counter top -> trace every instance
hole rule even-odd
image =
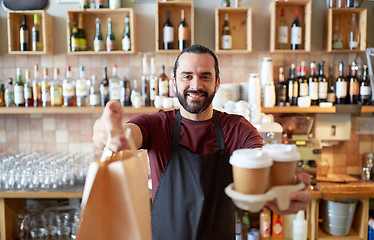
[[[340,183],[322,182],[318,182],[316,186],[316,190],[312,191],[317,193],[312,193],[312,198],[318,198],[318,193],[321,198],[339,198],[343,197],[364,198],[374,198],[374,182],[358,182]]]

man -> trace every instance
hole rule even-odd
[[[212,51],[202,45],[194,45],[180,52],[175,63],[173,84],[181,106],[180,110],[165,111],[161,110],[151,115],[140,115],[129,121],[125,126],[131,128],[136,147],[148,150],[151,170],[153,206],[152,211],[152,238],[157,240],[176,239],[235,239],[234,205],[224,192],[224,188],[232,182],[232,171],[229,162],[229,157],[235,149],[244,148],[261,148],[263,144],[262,139],[257,130],[246,120],[242,116],[228,114],[213,110],[212,101],[220,84],[218,60]],[[96,121],[94,128],[94,141],[96,146],[102,148],[105,142],[106,134],[114,128],[122,128],[122,107],[118,102],[112,101],[105,107],[102,117]],[[278,213],[294,213],[301,209],[305,209],[310,199],[310,188],[303,191],[295,192],[291,195],[292,202],[289,211],[279,212],[274,201],[267,204]],[[123,133],[112,138],[108,146],[110,150],[117,151],[129,148]],[[309,184],[310,179],[301,173],[297,175],[298,180]]]

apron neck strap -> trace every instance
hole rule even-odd
[[[213,121],[215,129],[217,144],[219,150],[225,150],[224,140],[221,126],[217,115],[215,110],[214,109],[213,116]],[[177,146],[179,145],[180,133],[181,119],[181,115],[180,110],[178,110],[175,119],[173,131],[173,135],[172,142],[173,146]]]

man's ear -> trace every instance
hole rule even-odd
[[[216,81],[215,92],[216,94],[218,90],[220,85],[220,78],[219,77]]]

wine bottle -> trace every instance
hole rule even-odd
[[[276,85],[276,105],[279,106],[285,106],[289,105],[287,101],[287,83],[284,81],[285,79],[283,66],[279,68],[279,73],[278,82]]]
[[[21,73],[21,69],[17,67],[16,72],[16,82],[14,86],[14,102],[17,107],[25,106],[24,89],[24,84]]]
[[[131,43],[130,28],[129,17],[130,16],[126,15],[125,20],[125,26],[123,34],[122,43],[122,49],[125,51],[130,51],[131,49]]]
[[[29,51],[30,49],[30,40],[29,29],[26,23],[27,18],[25,14],[23,15],[22,16],[22,24],[19,31],[20,35],[20,51]]]
[[[109,8],[112,9],[121,8],[121,0],[109,0]]]
[[[309,96],[311,99],[311,105],[318,105],[319,88],[318,77],[316,73],[316,65],[315,61],[312,61],[310,64],[310,71],[311,71],[309,79]]]
[[[347,91],[348,88],[346,79],[344,76],[344,63],[342,62],[340,62],[339,67],[339,75],[337,79],[335,84],[336,94],[336,103],[339,104],[344,104],[346,103]]]
[[[150,81],[148,73],[148,65],[146,56],[144,56],[143,59],[142,69],[141,84],[141,90],[142,102],[142,106],[150,106]]]
[[[112,21],[110,17],[109,17],[107,21],[108,25],[108,31],[106,39],[106,48],[107,52],[109,52],[115,50],[115,37],[113,32],[112,31]]]
[[[34,76],[32,81],[33,101],[33,106],[36,107],[42,106],[41,95],[41,84],[39,74],[39,68],[37,64],[35,64],[34,67]]]
[[[164,49],[167,50],[174,49],[174,28],[170,21],[170,10],[167,10],[166,13],[166,22],[164,23],[163,30],[163,41]]]
[[[123,79],[120,84],[121,84],[121,96],[120,101],[123,107],[124,106],[131,106],[131,92],[130,83],[128,79],[124,76]]]
[[[82,9],[86,9],[90,8],[90,4],[89,0],[80,0],[80,8]]]
[[[5,94],[5,106],[8,107],[13,107],[15,106],[14,101],[14,91],[13,82],[12,78],[8,78],[8,84],[6,88],[5,89],[4,96]]]
[[[281,14],[278,25],[278,49],[288,49],[289,44],[288,41],[288,25],[285,18],[285,9],[283,8],[281,8]]]
[[[327,82],[328,82],[327,97],[327,102],[330,102],[335,103],[336,101],[335,83],[333,75],[333,68],[332,64],[330,64],[329,69],[328,77]]]
[[[79,49],[80,51],[84,51],[87,50],[87,45],[86,36],[83,27],[83,16],[84,15],[80,14],[78,16],[78,30],[77,34],[79,41]]]
[[[359,49],[359,41],[360,37],[359,32],[357,28],[356,18],[356,14],[354,13],[352,13],[352,18],[349,32],[348,33],[348,42],[349,48],[350,50],[354,50]]]
[[[299,97],[304,97],[309,95],[309,87],[308,80],[306,77],[306,71],[305,62],[303,61],[301,61],[301,65],[299,66],[298,67],[298,73],[299,91]]]
[[[292,63],[290,68],[289,69],[288,88],[288,100],[290,105],[297,105],[298,93],[299,92],[298,87],[298,82],[295,76],[295,65],[296,64]]]
[[[224,23],[221,37],[221,41],[222,45],[221,48],[224,50],[228,50],[232,49],[232,40],[231,31],[229,25],[229,17],[228,12],[225,12],[224,17]]]
[[[104,43],[103,36],[101,30],[101,22],[99,18],[96,18],[95,22],[96,24],[96,32],[94,40],[94,51],[96,52],[103,51],[104,49]]]
[[[71,51],[74,52],[79,51],[80,49],[79,44],[80,46],[80,43],[78,35],[78,30],[76,22],[73,22],[73,27],[71,37]]]
[[[54,78],[51,82],[50,86],[51,100],[51,106],[62,106],[63,102],[62,87],[62,85],[60,79],[60,75],[59,68],[54,68]]]
[[[299,19],[299,9],[297,8],[295,8],[294,16],[294,20],[291,26],[291,48],[292,50],[301,49],[302,39],[302,28]]]
[[[159,95],[161,96],[168,97],[169,91],[169,83],[168,78],[165,73],[165,65],[162,65],[161,69],[161,73],[159,77]]]
[[[357,104],[360,98],[360,83],[357,77],[357,71],[358,67],[356,62],[354,60],[351,65],[351,70],[349,80],[349,104]]]
[[[25,70],[25,76],[24,91],[25,107],[32,107],[34,102],[33,98],[32,83],[30,79],[30,72],[29,70]]]
[[[339,25],[339,20],[337,17],[335,20],[333,36],[332,43],[332,49],[339,50],[341,50],[343,47],[343,42],[342,33],[340,32]]]
[[[179,50],[181,50],[181,51],[188,46],[189,36],[189,28],[185,20],[185,10],[183,9],[181,9],[181,20],[178,27],[178,40]]]
[[[159,90],[158,81],[158,77],[156,76],[156,72],[155,59],[153,56],[150,60],[150,67],[151,71],[150,78],[150,96],[151,106],[154,106],[154,102],[156,97],[158,94]]]
[[[41,89],[42,95],[41,93],[42,101],[42,107],[47,107],[51,106],[50,85],[50,80],[48,74],[48,69],[46,68],[44,68],[43,73],[43,79],[41,83]]]
[[[319,69],[318,80],[318,94],[319,102],[326,102],[327,98],[327,93],[328,85],[327,80],[324,74],[324,61],[320,61],[319,66],[318,64]]]
[[[90,87],[89,104],[92,107],[100,106],[100,87],[99,83],[96,79],[96,75],[92,75],[91,79],[92,83]]]
[[[103,70],[103,78],[100,84],[100,102],[102,107],[105,107],[106,103],[109,101],[109,82],[107,76],[107,67],[104,67]]]
[[[370,77],[368,73],[368,66],[366,65],[364,65],[363,70],[363,74],[360,86],[360,90],[361,104],[363,105],[367,105],[370,101],[372,96],[372,92],[371,87]]]
[[[96,9],[103,8],[107,8],[106,0],[95,0],[95,7]]]
[[[76,101],[75,82],[71,75],[71,66],[67,66],[66,69],[65,78],[63,81],[62,86],[63,102],[63,106],[67,107],[76,106]]]
[[[112,100],[116,100],[120,101],[121,95],[120,84],[120,80],[118,76],[117,75],[117,65],[114,65],[112,69],[112,76],[109,80],[109,99]]]
[[[79,68],[79,77],[76,81],[76,91],[77,103],[77,107],[84,107],[88,106],[88,92],[89,88],[87,84],[87,80],[85,76],[84,66],[81,65]]]
[[[38,14],[34,14],[34,24],[32,28],[32,51],[42,51],[42,42],[40,28],[39,16]]]

